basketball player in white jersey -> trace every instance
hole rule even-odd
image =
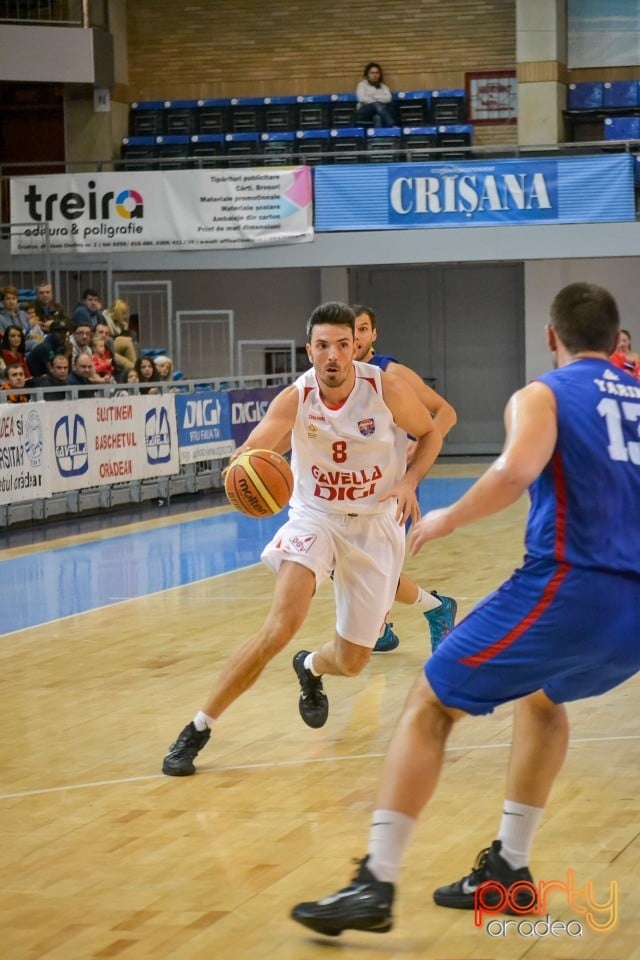
[[[377,368],[355,361],[354,312],[343,303],[326,303],[315,309],[307,325],[307,351],[312,367],[273,400],[266,414],[236,453],[252,448],[275,449],[291,434],[294,487],[289,518],[263,552],[262,559],[277,575],[272,606],[261,628],[238,648],[224,666],[208,702],[173,742],[163,763],[163,773],[176,777],[194,774],[194,758],[210,738],[211,727],[227,707],[255,682],[267,663],[289,643],[306,618],[314,593],[332,573],[336,603],[336,636],[316,652],[299,651],[292,662],[300,685],[299,711],[306,724],[321,728],[329,713],[321,675],[354,676],[367,664],[394,597],[404,558],[404,523],[419,517],[416,487],[438,456],[443,441],[426,409],[417,402],[413,390],[397,378],[385,378]],[[405,468],[407,433],[418,439],[411,465]]]

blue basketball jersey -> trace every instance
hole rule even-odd
[[[640,575],[640,384],[623,371],[600,359],[584,358],[542,376],[538,379],[552,390],[556,400],[558,421],[558,441],[552,458],[530,489],[531,505],[526,534],[526,549],[529,557],[550,559],[589,568]]]
[[[382,355],[375,353],[367,362],[372,365],[377,366],[384,371],[385,371],[390,362],[396,363],[400,362],[393,357],[388,355]]]

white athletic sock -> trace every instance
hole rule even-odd
[[[372,818],[369,839],[367,867],[379,881],[395,883],[397,879],[406,847],[412,834],[416,820],[402,813],[393,810],[379,809],[374,811]]]
[[[314,652],[310,652],[306,657],[304,663],[304,667],[311,672],[314,677],[318,677],[322,675],[316,672],[313,667],[313,662]]]
[[[418,596],[413,605],[416,605],[425,613],[437,608],[442,605],[439,597],[435,596],[424,589],[425,588],[418,587]]]
[[[211,729],[215,719],[210,717],[202,711],[199,711],[197,715],[194,718],[193,722],[196,728],[200,733],[207,729]]]
[[[530,851],[535,833],[544,809],[505,800],[503,807],[503,813],[497,839],[502,842],[501,855],[514,870],[528,866],[530,857]]]

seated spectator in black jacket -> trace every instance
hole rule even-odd
[[[89,323],[92,329],[102,318],[101,305],[101,299],[98,291],[92,288],[88,288],[83,291],[81,300],[76,306],[71,317],[72,323],[76,326],[81,321]]]
[[[84,353],[80,353],[77,357],[73,366],[72,370],[67,379],[67,385],[84,388],[89,387],[95,388],[95,382],[91,379],[94,371],[92,357]],[[103,395],[103,391],[94,389],[90,390],[86,389],[81,389],[78,393],[78,399],[95,397]]]
[[[19,362],[9,362],[6,367],[6,380],[1,389],[6,390],[13,390],[25,388],[25,370]],[[24,403],[29,402],[29,396],[22,394],[9,395],[6,399],[10,403]]]
[[[68,321],[68,317],[65,308],[59,303],[55,301],[52,286],[48,281],[41,281],[36,288],[36,307],[38,314],[42,320],[63,320]]]
[[[70,333],[67,321],[55,320],[51,324],[49,332],[45,337],[43,343],[36,346],[29,352],[28,359],[29,368],[33,378],[42,376],[48,372],[48,366],[55,355],[62,352],[69,357],[71,351],[69,340]]]
[[[48,372],[42,376],[27,381],[27,387],[63,387],[67,385],[67,379],[69,375],[69,361],[66,355],[62,353],[54,356],[48,366]],[[66,399],[66,395],[64,391],[60,390],[50,392],[46,392],[42,395],[44,400],[62,400]]]

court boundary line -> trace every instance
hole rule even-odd
[[[268,769],[324,763],[339,763],[356,760],[381,759],[387,754],[383,752],[375,752],[356,755],[322,757],[318,758],[303,758],[286,760],[234,764],[212,767],[200,767],[197,775]],[[152,774],[66,785],[4,794],[0,794],[0,801],[6,801],[53,794],[71,790],[92,789],[105,786],[117,786],[129,783],[141,783],[145,781],[162,779],[168,781],[176,779],[159,772]],[[602,743],[640,740],[640,735],[573,738],[569,739],[569,746],[591,743]],[[467,751],[511,748],[511,740],[503,743],[470,744],[453,746],[445,748],[445,753],[458,753]]]

